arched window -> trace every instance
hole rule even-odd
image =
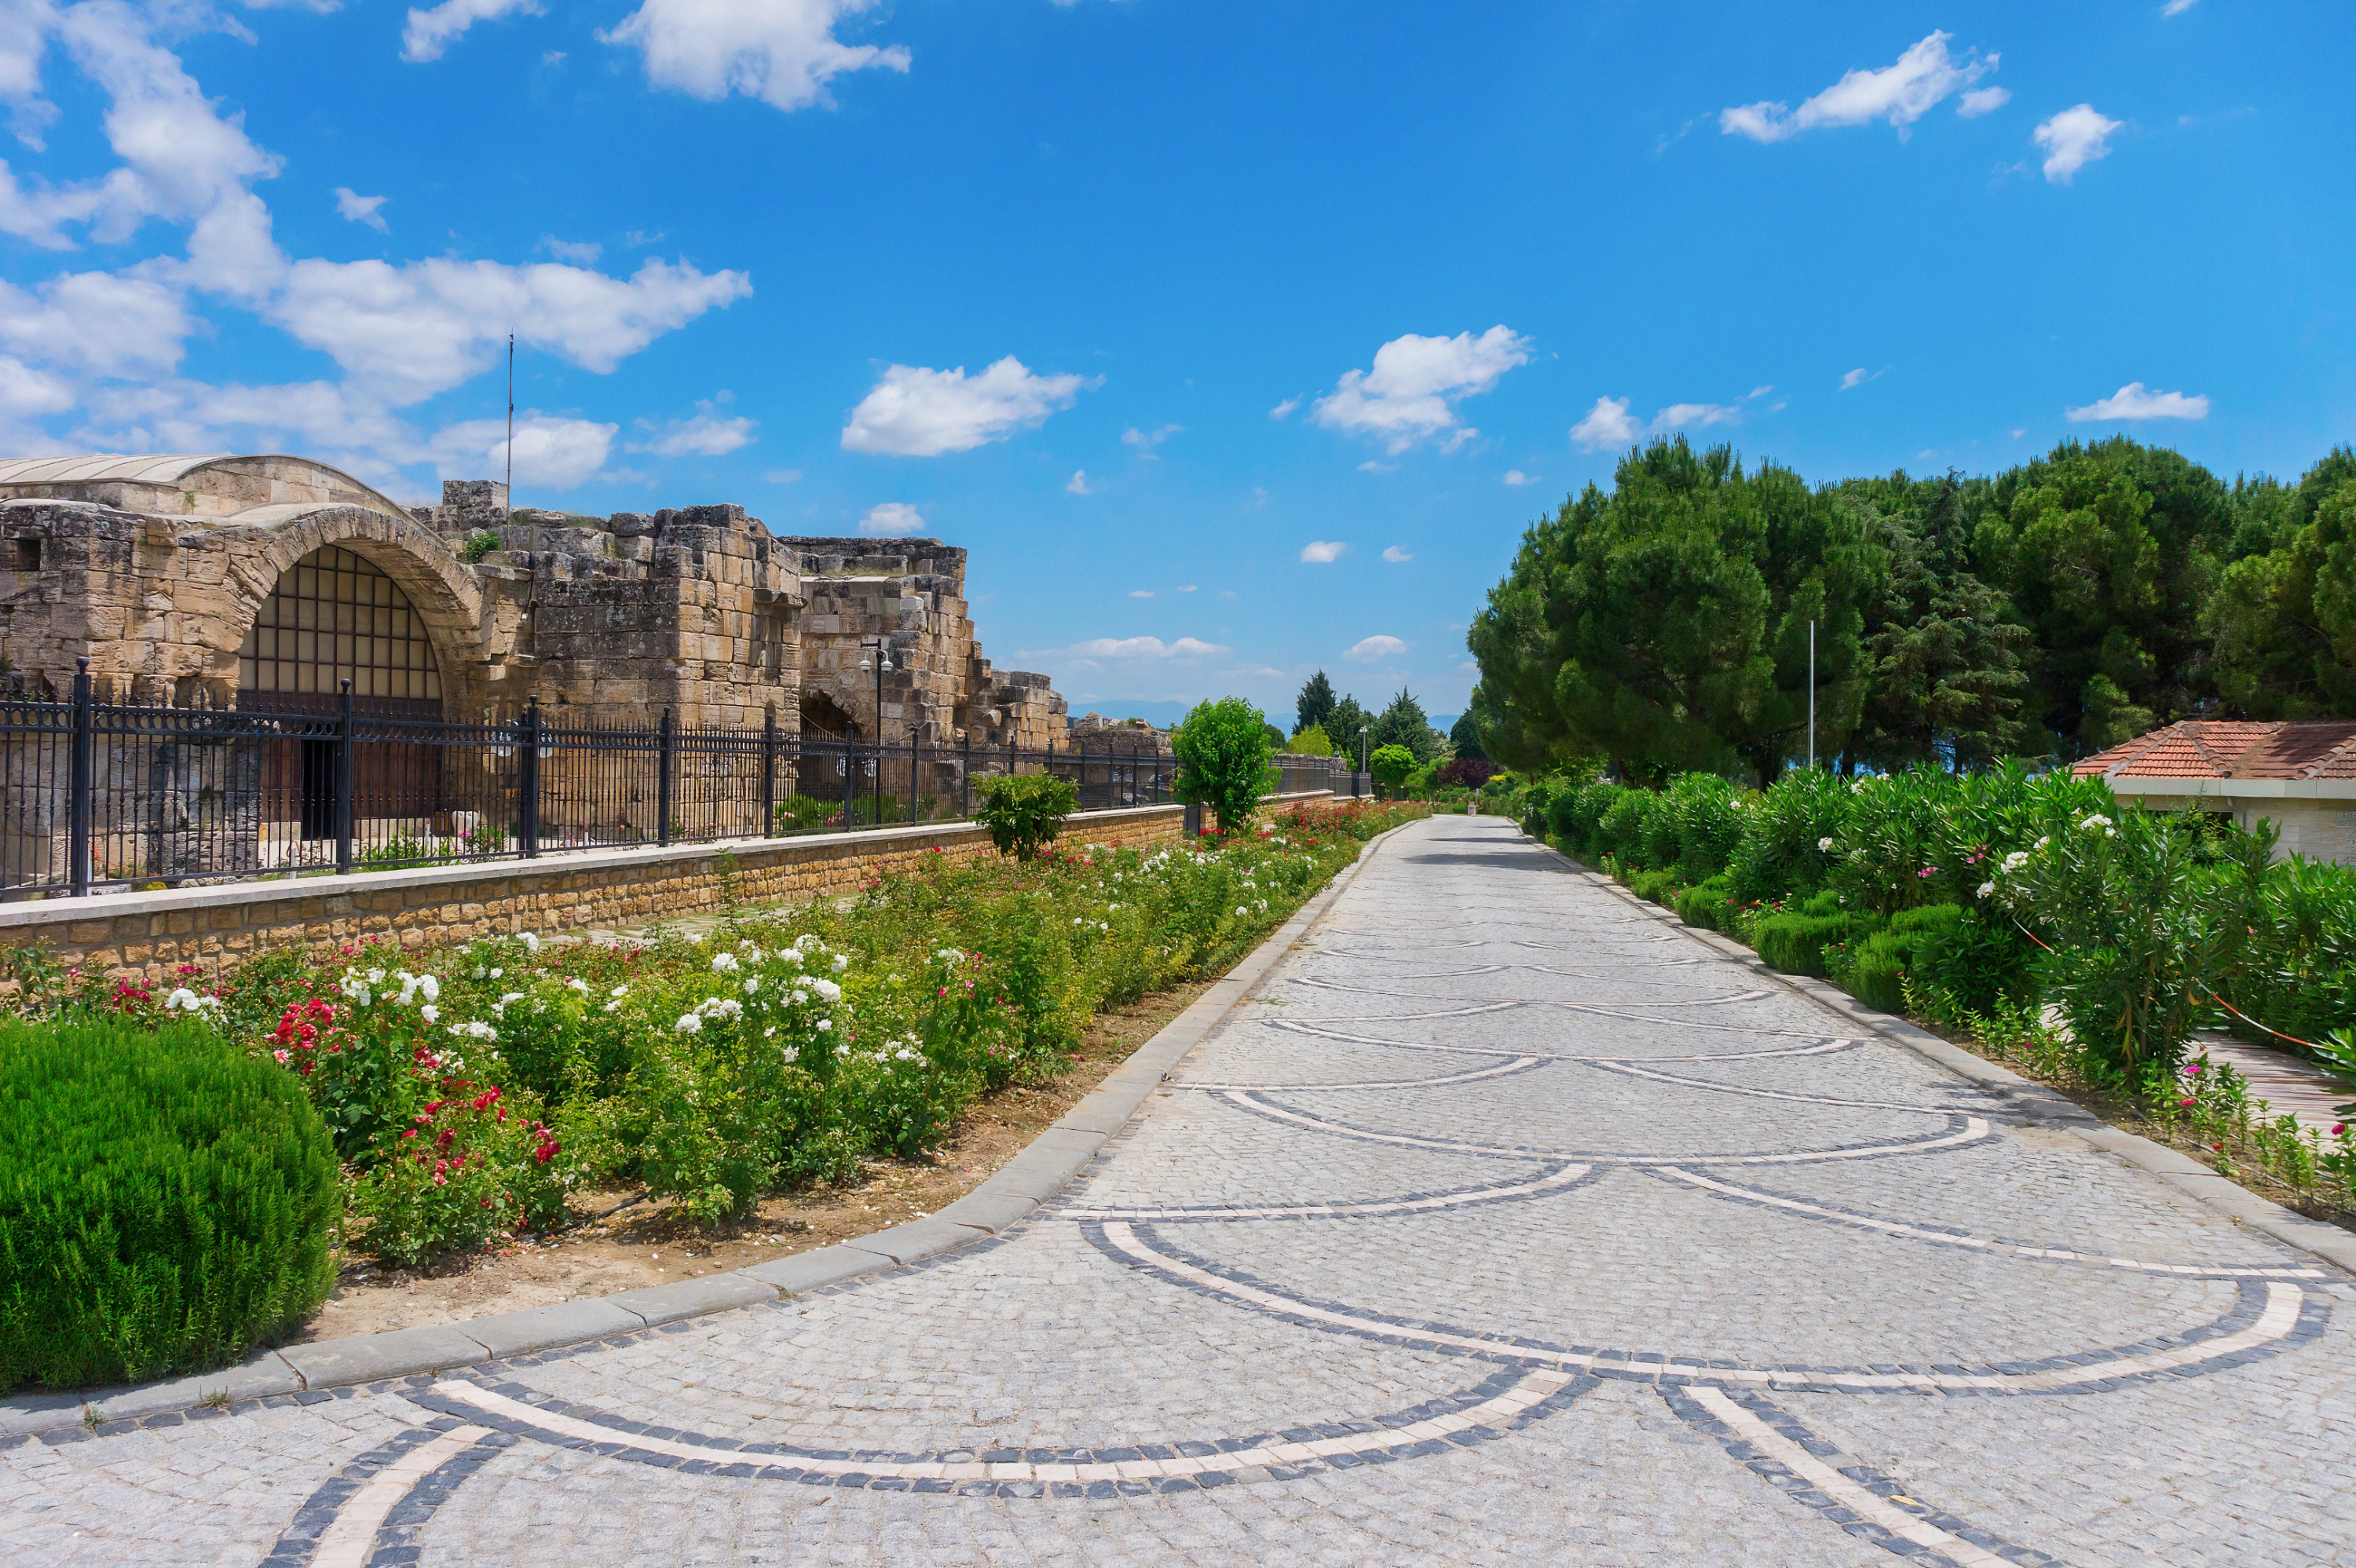
[[[285,571],[248,631],[240,653],[240,701],[243,707],[313,709],[337,699],[342,679],[350,678],[354,696],[375,712],[440,718],[442,686],[438,663],[426,627],[398,585],[377,567],[352,551],[330,545],[314,552]]]

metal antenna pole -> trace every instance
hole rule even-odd
[[[1815,738],[1815,622],[1812,619],[1809,624],[1808,692],[1808,746],[1807,765],[1812,772],[1816,766]]]

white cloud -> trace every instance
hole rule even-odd
[[[2162,17],[2171,17],[2181,15],[2192,8],[2198,0],[2167,0],[2161,10]]]
[[[1269,417],[1274,421],[1283,421],[1301,407],[1301,399],[1298,397],[1285,399],[1269,409]]]
[[[1968,119],[1981,117],[1993,112],[2009,101],[2012,96],[2008,90],[2001,87],[1988,87],[1967,91],[1963,94],[1957,108],[1958,117]]]
[[[37,296],[0,282],[0,343],[30,358],[102,377],[139,378],[172,375],[182,357],[186,338],[196,329],[180,293],[151,280],[102,272],[60,274],[37,287]]]
[[[649,421],[638,421],[640,428],[649,433],[648,439],[628,444],[627,450],[666,456],[720,456],[754,443],[755,422],[747,417],[723,417],[712,401],[698,401],[698,413],[685,420],[675,420],[658,430]]]
[[[1150,432],[1133,426],[1127,430],[1121,437],[1123,443],[1136,449],[1141,456],[1151,458],[1157,457],[1156,449],[1171,436],[1181,432],[1184,427],[1173,423],[1163,425]]]
[[[1630,398],[1613,399],[1599,396],[1594,406],[1570,431],[1570,438],[1583,448],[1591,451],[1603,447],[1627,445],[1638,439],[1642,428],[1629,414]]]
[[[1904,52],[1893,65],[1878,69],[1850,69],[1835,84],[1803,102],[1796,113],[1781,101],[1765,101],[1723,110],[1719,121],[1722,133],[1745,136],[1762,143],[1777,143],[1814,128],[1853,126],[1884,120],[1905,137],[1912,124],[1946,98],[1970,86],[1997,66],[1999,57],[1993,54],[1981,60],[1974,49],[1959,60],[1948,53],[1949,34],[1936,30]],[[1966,108],[1971,114],[1987,111]]]
[[[303,342],[329,353],[357,380],[399,407],[455,386],[493,364],[510,329],[524,346],[544,349],[591,371],[605,373],[656,337],[751,293],[749,281],[734,270],[706,274],[691,266],[649,260],[628,281],[559,263],[505,264],[438,258],[397,266],[375,260],[344,263],[305,259],[289,266],[284,289],[264,313]]]
[[[1364,638],[1345,651],[1343,656],[1356,662],[1373,663],[1404,653],[1409,645],[1398,637],[1387,635],[1376,635]]]
[[[389,233],[389,225],[383,218],[380,209],[389,198],[383,196],[367,197],[360,196],[348,187],[339,187],[333,189],[338,214],[348,220],[364,224],[382,233]]]
[[[562,240],[552,235],[543,235],[539,246],[559,261],[579,266],[592,266],[601,258],[603,250],[602,243],[587,241],[577,242]]]
[[[1374,475],[1383,475],[1396,472],[1399,465],[1369,459],[1356,465],[1357,471]]]
[[[1087,485],[1085,469],[1077,469],[1065,486],[1067,493],[1079,496],[1087,496],[1098,493]]]
[[[843,44],[833,34],[840,21],[873,8],[877,0],[644,0],[639,8],[611,31],[598,35],[603,42],[637,48],[642,52],[648,81],[707,100],[719,100],[738,92],[787,112],[827,101],[826,85],[839,74],[873,67],[906,71],[911,59],[905,48]]]
[[[1094,638],[1078,643],[1066,649],[1050,651],[1066,657],[1083,659],[1138,659],[1192,658],[1224,655],[1232,651],[1230,647],[1185,635],[1169,643],[1148,635],[1125,638]]]
[[[2211,403],[2206,395],[2189,395],[2179,392],[2152,392],[2138,380],[2123,386],[2116,393],[2083,407],[2066,408],[2066,418],[2072,422],[2141,421],[2161,419],[2200,420],[2208,416]]]
[[[803,476],[799,470],[782,468],[769,470],[764,473],[763,478],[766,483],[780,485],[788,485],[798,483]]]
[[[1182,593],[1191,593],[1198,591],[1198,585],[1191,584],[1176,586],[1172,592]]]
[[[900,537],[919,533],[926,525],[916,506],[895,502],[880,504],[873,507],[859,522],[857,530],[860,535],[871,537]]]
[[[840,443],[848,451],[905,456],[929,456],[969,450],[1043,423],[1054,412],[1070,405],[1087,384],[1078,374],[1037,376],[1010,355],[969,378],[962,366],[948,371],[894,364],[853,411]]]
[[[1467,331],[1450,337],[1405,335],[1380,346],[1370,369],[1344,372],[1334,391],[1316,400],[1313,418],[1327,428],[1380,437],[1395,455],[1436,433],[1459,428],[1453,405],[1462,399],[1491,390],[1508,370],[1529,360],[1530,342],[1499,324],[1476,337]],[[1459,443],[1473,432],[1464,432],[1456,438]]]
[[[1870,373],[1861,367],[1845,373],[1839,382],[1838,389],[1842,391],[1852,389],[1873,379],[1875,373]]]
[[[1330,563],[1339,559],[1348,549],[1346,542],[1312,540],[1301,549],[1299,559],[1306,563]]]
[[[2084,102],[2057,113],[2035,127],[2032,140],[2047,153],[2041,170],[2048,182],[2070,184],[2075,174],[2087,164],[2109,155],[2109,136],[2122,126],[2120,122],[2109,120]]]
[[[1381,560],[1392,563],[1402,563],[1414,560],[1414,556],[1401,547],[1395,545],[1385,548]]]
[[[438,59],[447,48],[477,23],[493,21],[516,13],[540,15],[542,7],[533,0],[445,0],[429,9],[409,9],[403,31],[402,59],[414,63]]]
[[[427,461],[433,453],[413,429],[373,400],[356,397],[337,383],[324,381],[254,386],[168,379],[140,385],[86,388],[81,398],[92,421],[75,434],[82,448],[157,452],[294,451],[315,454],[365,477],[390,480],[397,464]]]
[[[1128,597],[1148,599],[1155,597],[1154,592],[1146,590],[1129,591]]]
[[[61,412],[74,406],[74,392],[61,380],[31,368],[13,357],[0,355],[0,421],[14,421]]]
[[[1687,402],[1670,405],[1658,411],[1650,427],[1655,433],[1665,433],[1688,428],[1707,428],[1714,425],[1740,423],[1741,411],[1740,405],[1723,405]]]
[[[607,462],[617,425],[530,411],[517,415],[514,441],[514,470],[516,485],[559,490],[571,489],[593,477]],[[504,420],[481,420],[460,422],[437,432],[431,442],[437,468],[444,478],[480,478],[502,475],[506,472],[507,442]]]
[[[1503,483],[1508,486],[1515,487],[1527,485],[1537,482],[1538,476],[1530,475],[1517,469],[1508,469],[1503,478]]]

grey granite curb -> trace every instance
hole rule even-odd
[[[2243,1187],[2180,1152],[2110,1125],[2056,1092],[1903,1019],[1871,1008],[1824,980],[1773,970],[1752,950],[1718,933],[1688,925],[1671,912],[1536,839],[1572,872],[1608,889],[1640,912],[1674,928],[1714,953],[1802,994],[1845,1019],[2005,1099],[2013,1114],[2061,1126],[2091,1145],[2153,1175],[2169,1188],[2352,1275],[2356,1273],[2356,1233],[2300,1215]]]
[[[926,1217],[828,1247],[726,1273],[446,1324],[323,1340],[258,1352],[238,1365],[185,1378],[93,1395],[46,1394],[0,1400],[0,1438],[95,1421],[115,1422],[212,1405],[425,1374],[631,1333],[680,1319],[788,1298],[982,1241],[1018,1223],[1066,1186],[1178,1064],[1326,912],[1395,827],[1366,842],[1356,859],[1190,1006],[1141,1045],[1094,1091],[968,1195]]]

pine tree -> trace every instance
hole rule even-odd
[[[1323,728],[1334,710],[1335,696],[1331,682],[1321,667],[1304,685],[1298,697],[1296,731],[1314,726]]]

